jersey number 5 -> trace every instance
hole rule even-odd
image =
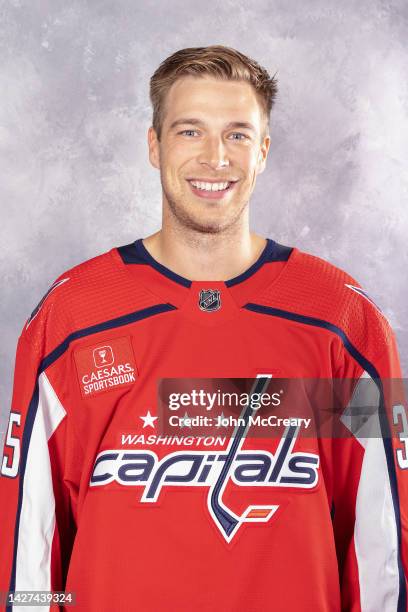
[[[11,449],[11,464],[8,463],[8,457],[3,452],[3,459],[1,469],[2,475],[12,478],[16,477],[18,473],[19,462],[20,458],[20,441],[18,437],[13,436],[13,424],[20,426],[21,418],[21,414],[14,412],[10,412],[9,422],[4,447],[4,451],[7,447]]]

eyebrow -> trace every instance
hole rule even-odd
[[[206,126],[205,122],[202,121],[196,118],[181,118],[176,120],[171,124],[169,129],[171,130],[180,125],[191,124],[189,125]],[[247,129],[255,133],[256,131],[255,127],[251,123],[243,121],[233,121],[226,124],[225,128],[227,129],[238,128],[242,128]]]

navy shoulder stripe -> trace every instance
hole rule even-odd
[[[164,312],[168,312],[173,310],[177,310],[176,306],[169,303],[158,304],[136,311],[75,331],[70,334],[54,349],[42,360],[39,366],[38,375],[46,369],[68,349],[70,343],[74,340],[84,337],[106,330],[130,324]]]

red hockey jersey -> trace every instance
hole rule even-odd
[[[384,316],[352,277],[326,261],[268,239],[261,257],[244,273],[227,281],[189,281],[154,260],[140,239],[74,266],[56,280],[25,324],[17,345],[13,396],[0,475],[0,591],[17,594],[6,610],[18,610],[19,591],[72,591],[76,606],[59,608],[81,612],[185,612],[198,611],[231,612],[407,612],[408,428],[404,397],[389,401],[382,382],[401,376],[395,338]],[[165,379],[236,379],[267,377],[359,380],[370,376],[378,389],[379,436],[313,437],[283,423],[274,436],[205,436],[174,436],[158,431],[158,384]],[[46,604],[32,610],[58,609],[58,604]]]

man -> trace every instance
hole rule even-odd
[[[2,464],[0,522],[1,591],[46,590],[73,592],[76,611],[204,611],[241,612],[407,611],[407,421],[403,398],[391,402],[386,390],[386,379],[401,377],[394,335],[384,317],[354,279],[328,262],[249,231],[249,202],[258,174],[264,170],[270,144],[269,115],[277,90],[276,83],[259,64],[227,46],[182,49],[164,61],[150,80],[154,122],[148,133],[149,159],[160,172],[163,201],[162,229],[151,236],[111,250],[61,274],[25,324],[17,348],[13,396]],[[265,392],[275,377],[286,379],[332,379],[357,380],[338,425],[342,434],[335,438],[307,435],[307,418],[298,426],[283,418],[274,433],[253,434],[251,403],[244,404],[232,436],[212,435],[214,429],[193,431],[194,398],[208,397],[190,381],[200,380],[205,389],[224,378],[226,390],[236,378],[255,381],[251,393]],[[356,436],[345,415],[355,406],[355,391],[366,378],[374,380],[378,395],[372,420],[380,427],[378,436]],[[169,407],[179,428],[174,433],[165,419]],[[212,411],[199,405],[198,416]],[[282,406],[283,417],[292,409]]]

